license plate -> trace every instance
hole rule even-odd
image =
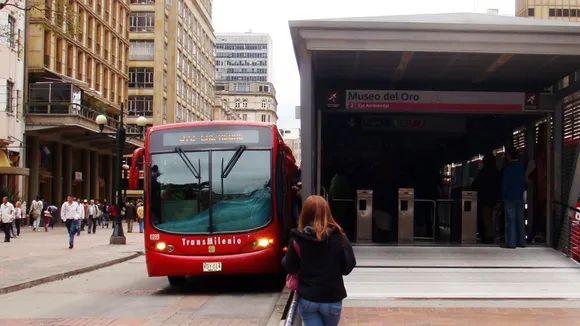
[[[220,262],[204,262],[203,265],[203,272],[218,272],[222,270],[222,263]]]

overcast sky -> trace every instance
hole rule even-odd
[[[294,108],[300,103],[299,75],[291,41],[288,24],[288,20],[326,18],[374,16],[458,12],[475,12],[484,13],[491,8],[499,9],[500,15],[514,15],[515,7],[514,0],[360,0],[294,0],[290,1],[276,0],[213,0],[213,24],[216,32],[262,32],[269,33],[273,39],[274,47],[274,71],[273,82],[277,91],[279,126],[286,127],[299,127],[299,121],[294,119]]]

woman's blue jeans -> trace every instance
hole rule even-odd
[[[342,301],[331,303],[318,303],[309,301],[301,298],[299,300],[298,309],[302,318],[304,326],[336,326],[339,324],[342,310]]]

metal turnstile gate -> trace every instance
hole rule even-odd
[[[461,244],[473,244],[477,243],[477,231],[478,227],[477,220],[477,191],[462,191],[461,206]]]
[[[373,191],[366,189],[357,190],[356,199],[356,242],[359,243],[372,242],[373,226]]]
[[[414,188],[401,188],[398,192],[398,244],[412,243],[414,236]]]

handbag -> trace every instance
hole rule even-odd
[[[291,290],[293,291],[297,291],[298,289],[298,283],[299,271],[298,273],[292,274],[288,274],[286,277],[286,287]],[[299,257],[301,257],[300,248],[297,243],[293,239],[293,247]]]

